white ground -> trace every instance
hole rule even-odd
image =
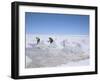
[[[26,35],[26,68],[30,68],[47,67],[52,67],[59,66],[57,67],[74,66],[82,66],[89,65],[89,37],[84,35],[83,37],[83,35],[77,36],[73,36],[59,35],[61,36],[55,35]],[[48,42],[48,38],[51,37],[54,39],[54,43],[53,44],[49,44]],[[39,37],[41,40],[41,41],[37,46],[35,37]]]

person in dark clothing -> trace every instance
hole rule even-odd
[[[50,37],[49,36],[49,40],[50,44],[53,43],[54,40]]]
[[[40,41],[40,38],[38,37],[36,37],[37,43],[37,45]]]

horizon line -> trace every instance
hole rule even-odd
[[[62,34],[25,34],[28,35],[45,35],[43,36],[49,35],[56,36],[54,35],[60,36],[64,36],[62,35],[67,36],[90,36],[88,35],[76,35],[78,34],[75,35],[71,34],[73,35],[69,34],[70,35]]]

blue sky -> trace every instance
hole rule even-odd
[[[56,14],[44,13],[40,13],[26,12],[25,15],[25,28],[26,34],[55,34],[60,35],[58,34],[71,35],[88,35],[89,33],[89,16],[87,15],[79,15],[63,14]]]

